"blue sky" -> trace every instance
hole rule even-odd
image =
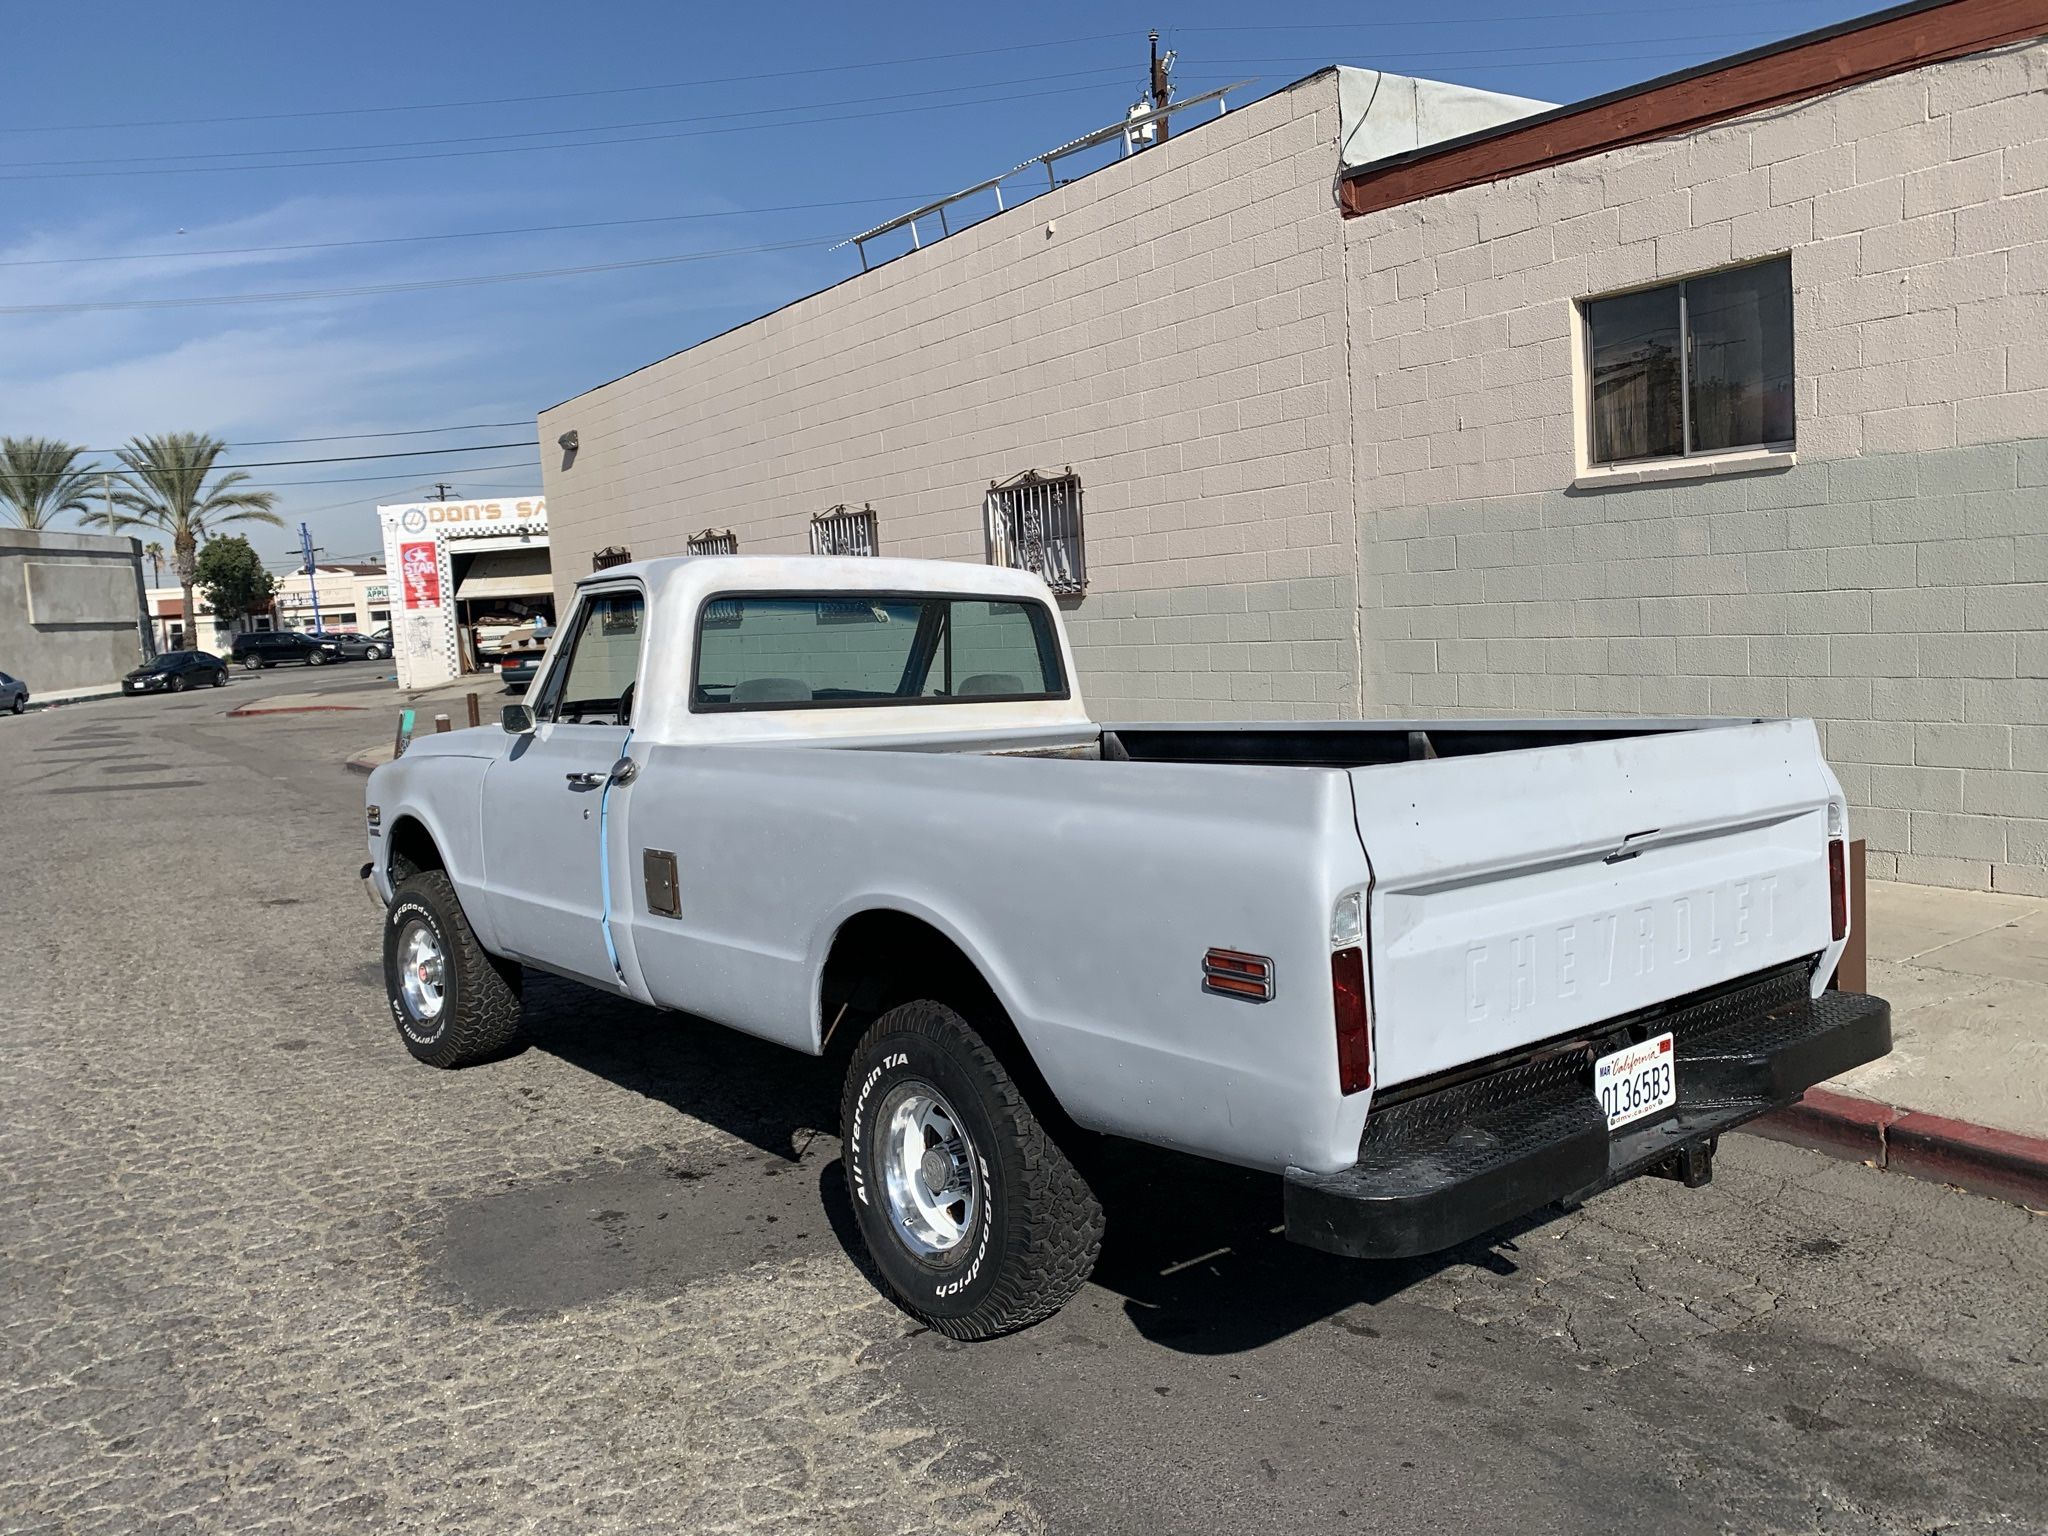
[[[1597,0],[1447,0],[1439,6],[1054,3],[1018,9],[939,6],[453,3],[86,5],[10,0],[3,17],[12,40],[0,104],[0,434],[50,434],[103,449],[139,433],[205,429],[229,440],[240,463],[461,446],[440,456],[253,470],[334,559],[375,549],[374,504],[418,498],[439,478],[467,496],[537,489],[536,451],[469,446],[530,441],[535,411],[858,270],[839,238],[1119,118],[1142,88],[1148,27],[1162,30],[1182,95],[1256,75],[1243,100],[1333,62],[1375,66],[1566,102],[1872,9],[1839,0],[1728,0],[1712,6]],[[513,429],[258,447],[267,441],[498,422]],[[623,271],[476,284],[474,277],[638,261]],[[287,536],[258,529],[258,549],[281,557]],[[286,293],[284,301],[180,303]]]

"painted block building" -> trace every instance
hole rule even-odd
[[[543,413],[542,443],[577,437],[545,470],[560,588],[600,549],[802,551],[828,508],[873,509],[866,533],[886,553],[981,561],[1022,547],[993,534],[993,487],[1034,471],[1073,492],[1086,587],[1066,602],[1091,707],[1103,719],[1515,714],[1812,715],[1853,802],[1874,875],[2048,894],[2048,347],[2048,0],[1946,0],[1912,5],[1563,108],[1335,68]]]

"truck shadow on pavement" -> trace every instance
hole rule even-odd
[[[1076,1134],[1075,1154],[1105,1205],[1108,1233],[1092,1283],[1120,1297],[1132,1328],[1147,1341],[1182,1354],[1216,1356],[1256,1349],[1328,1321],[1366,1337],[1376,1336],[1368,1310],[1449,1267],[1470,1264],[1503,1275],[1515,1272],[1515,1240],[1547,1219],[1534,1217],[1481,1241],[1421,1259],[1386,1264],[1340,1258],[1288,1243],[1280,1233],[1279,1179],[1117,1139]],[[871,1278],[837,1153],[838,1067],[687,1016],[657,1012],[546,976],[529,984],[527,1039],[533,1048],[710,1126],[788,1165],[815,1162],[817,1197],[839,1247]],[[734,1266],[752,1262],[753,1254],[733,1253]]]

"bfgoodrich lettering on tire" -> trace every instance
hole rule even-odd
[[[441,1067],[458,1067],[502,1055],[518,1037],[521,1019],[521,973],[517,965],[497,959],[482,948],[466,920],[449,878],[439,869],[412,874],[399,885],[385,919],[384,968],[389,1008],[407,1049],[422,1062]]]
[[[1024,1328],[1056,1313],[1091,1274],[1100,1249],[1104,1216],[1094,1194],[1050,1136],[995,1053],[963,1017],[946,1004],[922,999],[899,1006],[878,1018],[852,1053],[842,1101],[844,1156],[850,1196],[869,1253],[896,1301],[935,1330],[958,1339],[981,1339]]]

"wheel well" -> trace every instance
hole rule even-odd
[[[826,960],[820,991],[821,1027],[827,1057],[844,1057],[878,1016],[905,1001],[929,999],[949,1004],[967,1018],[1002,1060],[1041,1116],[1060,1113],[1056,1102],[1003,1004],[971,958],[947,934],[920,918],[892,909],[874,909],[849,918],[837,932]]]
[[[413,874],[428,870],[445,870],[445,862],[435,841],[422,822],[412,816],[400,817],[388,832],[388,865],[394,885]]]

